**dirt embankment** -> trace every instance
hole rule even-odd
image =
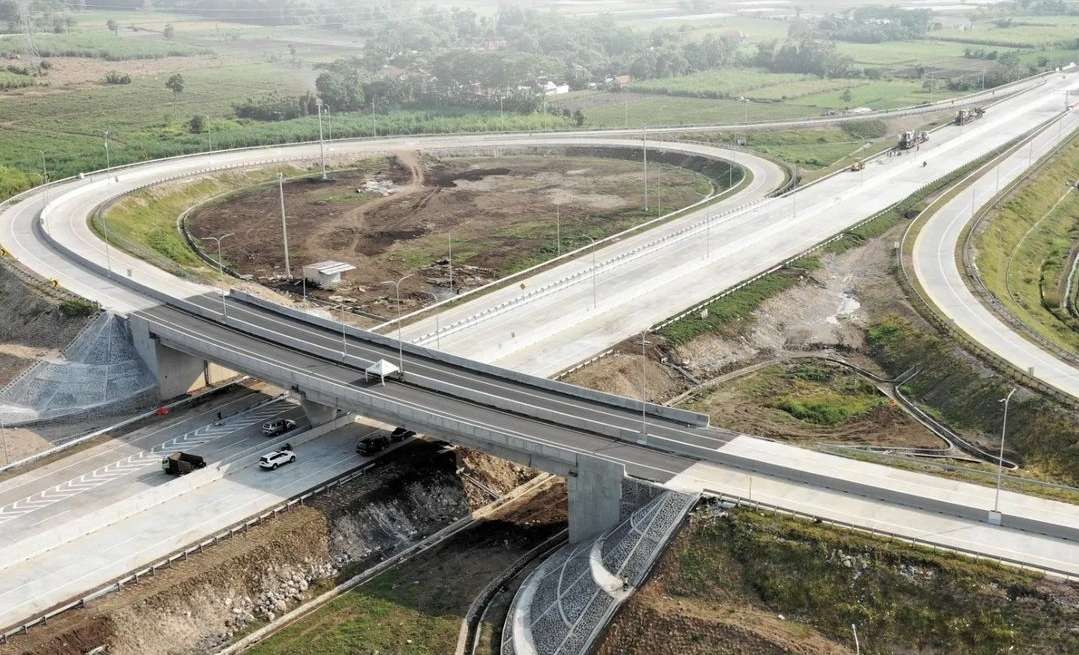
[[[868,355],[865,334],[877,311],[897,304],[898,289],[889,272],[890,240],[888,236],[842,254],[823,257],[821,268],[808,272],[805,281],[767,300],[726,327],[725,332],[707,332],[675,347],[658,334],[649,335],[648,359],[643,372],[649,399],[665,402],[695,388],[698,382],[723,380],[681,400],[679,404],[709,414],[714,425],[753,434],[802,443],[829,442],[912,447],[940,447],[942,443],[888,399],[853,374],[831,365],[813,366],[817,379],[806,379],[798,359],[740,377],[722,377],[742,368],[808,354],[837,355],[876,372],[880,370]],[[640,398],[642,365],[639,342],[631,339],[619,344],[614,353],[567,376],[565,381]]]
[[[490,500],[486,489],[502,494],[533,475],[529,470],[470,451],[446,451],[431,443],[416,443],[398,451],[389,460],[369,473],[298,508],[200,553],[123,591],[106,596],[84,610],[72,611],[0,648],[0,654],[64,655],[84,652],[105,644],[110,655],[156,655],[210,652],[249,627],[278,616],[306,598],[370,566],[407,545],[434,532]]]
[[[659,563],[652,577],[620,610],[597,652],[601,655],[844,655],[856,652],[850,626],[857,625],[862,652],[882,655],[1020,653],[1060,654],[1077,652],[1079,637],[1074,628],[1079,612],[1079,585],[1044,579],[1032,574],[785,517],[744,510],[728,513],[713,504],[698,507]]]
[[[6,268],[0,265],[0,307],[5,308],[0,317],[0,387],[5,384],[38,359],[58,355],[91,319],[91,315],[72,305],[39,294]]]

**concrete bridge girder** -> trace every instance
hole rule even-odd
[[[544,443],[538,438],[533,439],[486,427],[424,408],[382,397],[362,388],[329,380],[301,370],[287,368],[267,357],[254,355],[195,338],[179,330],[134,316],[131,320],[133,337],[138,351],[161,382],[163,393],[199,383],[199,373],[207,371],[213,366],[223,371],[237,370],[298,393],[311,420],[328,418],[340,410],[396,425],[403,425],[418,432],[466,446],[534,468],[568,478],[569,516],[571,539],[583,540],[618,525],[624,465],[587,454]]]
[[[151,335],[149,324],[144,320],[133,317],[128,320],[134,346],[140,357],[158,381],[158,395],[160,400],[168,400],[205,387],[221,383],[235,376],[236,372],[209,360],[166,345]]]

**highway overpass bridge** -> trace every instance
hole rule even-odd
[[[873,166],[866,178],[840,174],[781,199],[768,200],[719,221],[700,222],[703,208],[653,230],[665,235],[690,228],[689,237],[709,234],[726,249],[719,258],[703,260],[686,254],[701,238],[670,238],[675,247],[641,250],[631,238],[611,245],[628,253],[607,283],[618,285],[619,293],[582,320],[549,335],[552,311],[564,316],[568,301],[576,307],[586,284],[566,287],[573,295],[550,295],[451,335],[447,345],[463,359],[405,344],[405,380],[376,387],[361,381],[363,368],[376,359],[396,360],[396,341],[234,293],[226,297],[108,248],[88,229],[86,216],[103,203],[141,186],[233,166],[249,166],[314,157],[318,144],[221,153],[142,164],[85,180],[71,180],[1,207],[0,242],[27,267],[73,291],[130,316],[137,345],[169,394],[235,369],[296,389],[315,418],[336,410],[353,411],[405,425],[569,477],[575,539],[611,524],[617,479],[625,474],[681,488],[741,493],[747,481],[757,480],[747,494],[781,506],[918,535],[920,539],[1079,575],[1079,514],[1073,506],[1005,492],[1000,528],[988,525],[992,489],[831,457],[707,427],[699,416],[648,406],[616,396],[605,396],[477,363],[507,325],[529,325],[543,333],[529,340],[528,358],[503,364],[546,374],[533,353],[558,347],[558,356],[586,356],[638,327],[631,321],[653,323],[733,283],[764,271],[819,239],[844,230],[880,208],[1056,114],[1067,81],[1054,79],[992,111],[985,123],[961,129],[945,128],[934,136],[933,166],[924,169],[906,158]],[[563,135],[474,136],[389,139],[384,142],[342,143],[333,147],[352,154],[393,149],[545,144],[580,145],[598,137]],[[777,169],[742,153],[737,161],[752,167],[757,188],[741,194],[728,208],[765,197]],[[516,291],[508,289],[447,310],[468,319]],[[570,261],[537,275],[575,274],[582,262]],[[653,144],[658,147],[717,153],[718,149],[691,144]],[[663,302],[638,303],[644,293]],[[530,289],[546,284],[530,280]]]

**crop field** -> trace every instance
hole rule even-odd
[[[1059,44],[1070,44],[1073,48],[1079,35],[1079,16],[1017,16],[1012,18],[1009,26],[998,26],[994,20],[978,20],[970,30],[952,29],[939,30],[931,33],[933,39],[949,39],[964,43],[1021,47],[1035,47]]]
[[[184,43],[165,39],[159,35],[122,33],[115,35],[105,29],[98,31],[82,31],[63,34],[35,34],[34,44],[39,54],[44,57],[58,56],[100,58],[113,61],[160,58],[170,56],[188,56],[203,53],[207,51]],[[26,51],[23,37],[10,35],[0,38],[0,55],[17,54]]]
[[[29,87],[37,84],[32,76],[16,74],[8,71],[0,70],[0,90],[6,90]]]
[[[790,119],[820,113],[803,107],[779,103],[750,103],[747,109],[742,102],[731,99],[710,99],[660,95],[656,94],[610,93],[599,91],[583,91],[569,94],[560,98],[559,105],[572,109],[581,109],[588,125],[598,127],[642,127],[648,125],[686,125],[715,123],[732,124],[742,122],[746,111],[750,122],[757,121]]]
[[[774,101],[796,99],[801,99],[807,96],[817,96],[834,91],[841,91],[861,82],[838,78],[832,79],[811,78],[802,80],[785,82],[769,85],[747,93],[746,97],[756,100]]]
[[[811,76],[794,74],[773,74],[761,69],[743,68],[733,68],[721,70],[708,71],[675,77],[641,81],[630,85],[630,91],[711,98],[737,97],[751,91],[774,86],[817,79]]]

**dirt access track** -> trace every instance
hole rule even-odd
[[[409,310],[451,295],[449,257],[452,238],[453,293],[472,288],[553,257],[561,248],[562,252],[633,226],[664,212],[691,204],[711,194],[716,186],[708,176],[680,166],[650,162],[650,211],[643,211],[642,168],[639,162],[587,154],[543,152],[491,156],[462,154],[457,156],[396,152],[392,156],[361,159],[331,173],[329,182],[317,176],[285,180],[284,191],[292,272],[298,278],[304,264],[327,260],[344,261],[357,267],[334,292],[307,291],[382,316],[393,312],[389,304],[393,289],[383,282],[414,274],[401,286],[402,302]],[[286,282],[277,184],[270,183],[243,190],[197,209],[187,219],[188,230],[196,238],[236,233],[222,244],[224,260],[235,270],[276,288],[302,293],[298,285]]]

